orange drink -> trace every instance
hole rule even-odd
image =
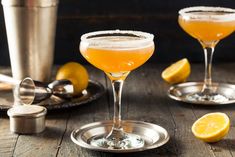
[[[204,51],[205,61],[205,72],[204,81],[201,92],[195,92],[189,93],[184,97],[187,102],[206,104],[223,104],[230,103],[231,97],[227,96],[225,92],[221,92],[219,88],[215,89],[213,86],[211,72],[212,74],[212,60],[215,47],[218,42],[232,33],[235,29],[235,9],[226,8],[218,7],[198,6],[196,7],[192,7],[181,9],[179,12],[178,20],[179,24],[182,28],[186,32],[191,36],[197,39],[201,44]]]
[[[113,48],[111,44],[109,47],[98,47],[100,46],[92,47],[87,47],[86,45],[82,45],[80,46],[80,50],[82,54],[86,59],[88,61],[93,65],[102,70],[110,73],[123,72],[130,71],[138,67],[144,63],[150,58],[153,53],[154,49],[154,45],[152,41],[150,44],[137,47],[125,47],[127,48],[114,47]],[[127,37],[115,37],[122,41],[125,40],[135,40],[135,37],[132,38],[128,37],[128,39],[123,39]],[[104,38],[101,40],[113,40],[109,37]]]
[[[98,31],[89,33],[82,35],[80,45],[80,51],[86,60],[96,67],[104,71],[109,78],[112,86],[114,99],[114,104],[113,125],[111,130],[107,135],[106,133],[101,135],[92,137],[89,141],[92,146],[99,147],[103,149],[135,149],[143,147],[145,144],[145,140],[141,136],[137,134],[129,133],[125,132],[122,126],[121,113],[121,96],[123,84],[125,79],[132,70],[140,66],[146,62],[152,55],[154,51],[154,44],[153,40],[154,36],[149,33],[137,31],[117,30],[109,30],[107,31]]]
[[[182,28],[189,34],[195,38],[204,41],[216,41],[220,40],[224,38],[230,34],[235,30],[235,19],[231,20],[225,20],[227,19],[221,20],[205,19],[199,20],[201,19],[188,19],[181,16],[179,16],[179,23]],[[218,15],[218,13],[210,13],[211,16],[216,15]]]

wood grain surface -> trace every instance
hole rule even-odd
[[[168,65],[162,64],[147,64],[130,73],[124,85],[123,92],[122,118],[125,119],[145,121],[159,125],[167,129],[171,137],[169,142],[165,145],[159,148],[141,152],[122,154],[123,157],[153,157],[157,156],[164,157],[227,157],[231,157],[235,156],[235,130],[234,126],[235,122],[235,108],[234,104],[222,106],[214,106],[208,107],[177,102],[168,98],[166,92],[169,87],[160,77],[161,72]],[[18,157],[77,157],[111,157],[120,156],[120,154],[106,153],[93,151],[82,148],[76,145],[71,141],[70,137],[71,131],[85,124],[93,122],[111,119],[113,114],[113,97],[111,91],[111,86],[109,81],[102,72],[90,66],[87,66],[91,80],[96,80],[103,84],[106,89],[105,95],[96,101],[75,108],[51,111],[47,114],[46,121],[46,130],[40,134],[26,135],[20,135],[9,132],[9,122],[8,118],[4,112],[0,112],[0,157],[9,157],[13,156]],[[222,141],[211,144],[205,143],[195,138],[191,131],[191,126],[196,119],[207,113],[218,111],[226,113],[230,118],[231,122],[231,126],[229,134]],[[235,83],[235,78],[234,63],[228,63],[226,64],[216,64],[213,69],[214,80],[220,82],[226,82]],[[192,73],[189,79],[191,81],[201,81],[203,78],[203,72],[204,68],[202,64],[192,64]],[[4,99],[1,94],[0,102]]]

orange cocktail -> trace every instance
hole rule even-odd
[[[212,17],[218,15],[223,15],[223,13],[210,12],[208,16],[208,19],[189,19],[182,16],[181,17],[180,15],[178,20],[181,27],[188,33],[195,38],[199,40],[206,41],[218,41],[224,38],[230,34],[235,30],[235,19],[230,20],[226,19],[217,20],[212,18],[209,17],[210,15]],[[197,15],[197,13],[194,13],[194,15]],[[201,15],[199,12],[198,15]]]
[[[112,86],[113,90],[114,100],[114,108],[113,125],[111,131],[107,134],[93,137],[90,141],[91,146],[100,147],[104,149],[135,149],[143,147],[145,143],[144,139],[139,135],[125,132],[122,127],[121,112],[121,96],[123,84],[125,79],[130,72],[131,71],[145,63],[152,55],[154,51],[154,44],[153,40],[154,36],[149,33],[137,31],[115,30],[108,31],[101,31],[93,32],[85,34],[81,37],[80,48],[81,53],[85,58],[88,61],[93,65],[105,72],[111,81]]]
[[[202,46],[204,51],[205,61],[205,70],[204,83],[201,92],[197,93],[190,93],[184,98],[189,102],[195,102],[205,104],[221,104],[228,103],[231,99],[222,92],[217,92],[220,91],[213,87],[211,74],[212,60],[214,49],[217,43],[222,39],[226,37],[232,33],[235,29],[235,9],[216,7],[198,6],[200,7],[193,7],[185,8],[180,10],[178,20],[179,24],[182,28],[184,30],[190,35],[198,40]]]
[[[119,47],[112,47],[112,44],[108,47],[98,47],[100,46],[92,47],[88,47],[85,45],[81,45],[80,50],[83,56],[92,64],[98,68],[106,72],[110,73],[125,72],[130,71],[138,67],[148,60],[151,56],[154,50],[154,44],[152,43],[148,43],[150,44],[136,47],[132,47],[130,44],[130,47],[123,48]],[[120,41],[127,40],[135,40],[133,36],[133,38],[128,37],[128,39],[125,37],[118,37]],[[106,37],[101,40],[106,40],[108,41],[113,40],[109,37]]]

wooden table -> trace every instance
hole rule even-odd
[[[73,143],[70,138],[70,133],[75,129],[85,124],[93,122],[111,119],[113,111],[112,95],[109,81],[102,72],[92,67],[88,67],[91,79],[101,82],[107,90],[106,94],[97,101],[70,109],[51,112],[48,113],[46,123],[47,128],[44,132],[36,135],[18,135],[9,132],[9,120],[4,112],[0,112],[0,157],[14,156],[21,157],[49,157],[54,156],[73,157],[77,156],[86,157],[96,157],[100,156],[104,157],[119,156],[137,157],[138,156],[144,157],[167,156],[198,157],[228,157],[235,156],[235,105],[217,106],[207,107],[203,106],[199,106],[177,102],[168,98],[166,92],[169,86],[163,82],[160,76],[161,72],[167,65],[152,65],[146,64],[130,74],[125,82],[123,94],[122,118],[149,122],[160,125],[167,129],[171,137],[169,142],[165,145],[159,148],[141,152],[125,154],[117,154],[97,152],[88,150],[81,148]],[[220,142],[212,144],[205,143],[195,138],[191,131],[191,127],[194,121],[203,115],[209,112],[215,112],[219,111],[227,113],[231,120],[231,126],[229,134]],[[225,82],[235,83],[235,64],[219,64],[214,66],[213,71],[214,80]],[[204,68],[202,64],[194,64],[192,67],[192,72],[189,81],[202,80]]]

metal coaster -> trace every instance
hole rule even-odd
[[[168,96],[172,99],[183,102],[195,104],[206,105],[213,105],[211,106],[218,105],[222,105],[235,103],[235,85],[231,84],[223,83],[214,83],[212,84],[213,88],[216,92],[217,93],[222,95],[228,98],[227,100],[219,102],[205,101],[199,101],[191,100],[186,96],[188,96],[195,93],[200,93],[200,90],[201,92],[203,86],[203,82],[185,82],[187,83],[182,83],[175,85],[171,86],[168,91]]]
[[[170,138],[168,133],[165,129],[160,126],[153,124],[145,122],[128,120],[124,120],[126,121],[122,121],[122,125],[125,132],[128,133],[132,133],[138,135],[143,139],[144,139],[145,143],[144,147],[133,149],[110,149],[106,148],[96,147],[90,144],[90,139],[91,139],[96,136],[103,136],[107,135],[110,131],[112,127],[113,121],[107,121],[91,123],[83,126],[81,128],[74,130],[71,134],[71,138],[74,143],[82,147],[93,150],[106,152],[119,153],[135,152],[142,151],[159,147],[163,145],[168,142],[169,138]]]

